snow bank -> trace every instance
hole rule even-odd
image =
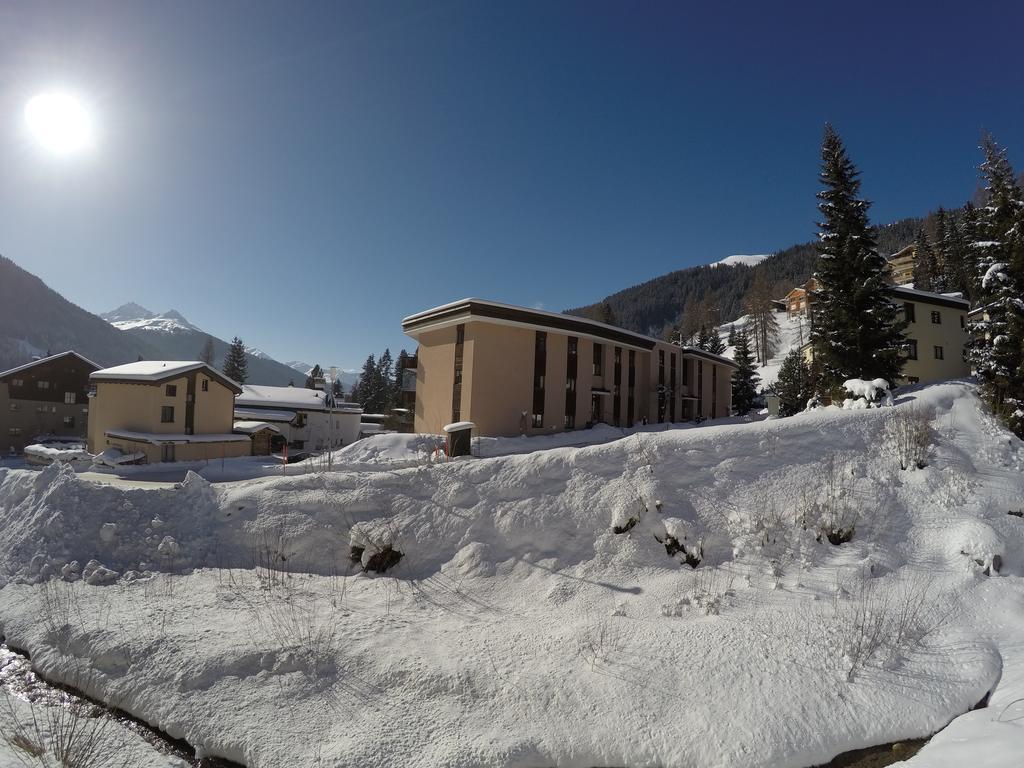
[[[89,484],[61,465],[36,473],[0,469],[0,630],[29,651],[43,670],[59,676],[85,662],[98,669],[97,694],[117,696],[123,707],[205,750],[253,765],[316,764],[407,766],[647,765],[802,766],[821,764],[840,751],[931,733],[978,702],[1007,671],[1024,596],[1020,579],[985,574],[984,563],[1001,554],[1001,575],[1024,576],[1024,522],[1007,513],[1024,499],[1024,450],[981,412],[969,385],[924,386],[910,397],[934,410],[938,444],[932,464],[911,474],[875,451],[891,410],[851,413],[835,407],[768,422],[639,433],[601,444],[395,468],[392,464],[428,447],[418,436],[390,435],[338,452],[378,471],[324,473],[214,485],[193,474],[174,489],[133,490]],[[83,570],[99,566],[122,575],[106,587],[82,583]],[[854,531],[851,541],[835,547],[825,534],[840,522]],[[668,537],[700,559],[695,571]]]

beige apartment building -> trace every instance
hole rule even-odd
[[[69,351],[36,360],[0,373],[0,454],[19,453],[28,445],[46,439],[85,438],[88,412],[89,375],[100,367],[76,352]]]
[[[901,311],[902,318],[908,321],[904,333],[907,339],[902,378],[895,384],[910,384],[949,380],[969,376],[970,368],[964,355],[968,339],[967,318],[970,303],[956,294],[941,294],[917,290],[903,286],[893,286],[888,289],[893,302]],[[813,361],[813,347],[808,343],[801,349],[807,362]]]
[[[536,435],[582,428],[598,422],[625,427],[641,422],[670,423],[730,416],[733,361],[711,353],[675,345],[592,320],[471,298],[465,299],[412,315],[403,320],[403,331],[418,342],[414,431],[439,434],[446,424],[470,420],[480,436]]]
[[[889,257],[887,259],[893,282],[895,285],[900,286],[914,283],[914,271],[916,256],[916,246],[912,243]]]
[[[234,398],[243,391],[240,386],[209,365],[196,361],[141,361],[96,371],[89,377],[95,391],[91,394],[88,430],[88,450],[95,454],[113,447],[126,456],[136,456],[147,463],[226,458],[250,455],[252,442],[248,434],[233,434]]]

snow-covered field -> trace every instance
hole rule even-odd
[[[849,749],[930,734],[958,718],[909,763],[912,767],[1019,766],[1024,743],[1024,655],[1024,517],[1024,478],[1024,447],[983,413],[969,384],[926,386],[898,399],[895,408],[852,411],[830,408],[786,419],[638,433],[600,444],[449,462],[403,464],[411,450],[408,435],[353,464],[377,468],[213,484],[193,474],[179,488],[133,489],[91,484],[56,464],[40,472],[0,470],[0,632],[47,676],[72,682],[202,749],[252,766],[811,766]],[[936,442],[924,468],[903,471],[889,447],[909,412],[926,413]],[[963,715],[991,691],[990,707]]]

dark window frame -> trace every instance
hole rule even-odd
[[[914,303],[910,302],[903,302],[904,319],[909,323],[916,323],[916,307]]]
[[[174,423],[174,406],[161,406],[161,423]]]

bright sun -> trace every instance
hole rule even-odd
[[[34,96],[27,104],[24,111],[25,120],[30,133],[35,141],[47,150],[56,154],[71,154],[91,147],[94,141],[94,126],[92,118],[82,101],[74,95],[64,92],[45,92]]]

